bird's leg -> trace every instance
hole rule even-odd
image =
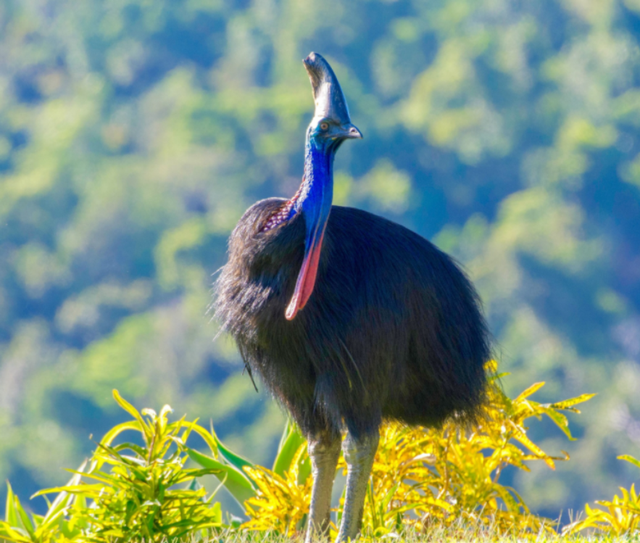
[[[308,450],[312,465],[313,485],[308,525],[305,539],[305,543],[310,543],[317,535],[321,538],[326,537],[329,532],[331,499],[333,485],[340,452],[340,435],[322,434],[317,437],[309,439]]]
[[[345,542],[356,537],[360,529],[362,519],[367,486],[379,440],[379,434],[377,433],[366,435],[359,439],[355,439],[348,433],[342,445],[345,460],[348,467],[344,508],[337,541],[339,543]]]

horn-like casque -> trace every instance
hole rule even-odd
[[[315,104],[315,118],[330,118],[344,125],[351,123],[346,100],[336,76],[327,61],[319,54],[312,52],[303,61],[311,82]]]

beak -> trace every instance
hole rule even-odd
[[[347,139],[362,139],[363,136],[359,129],[352,124],[350,122],[341,132],[338,136]]]

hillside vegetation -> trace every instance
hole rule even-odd
[[[213,423],[226,444],[258,463],[271,463],[284,422],[283,414],[263,392],[256,394],[233,345],[224,337],[212,342],[218,328],[207,316],[213,273],[225,262],[226,238],[245,208],[260,197],[293,195],[301,177],[304,130],[314,107],[301,59],[313,49],[331,61],[348,97],[352,118],[366,138],[341,149],[336,165],[335,203],[360,206],[410,227],[459,258],[479,288],[496,342],[501,368],[512,373],[507,392],[518,393],[534,382],[548,382],[535,398],[542,402],[597,392],[572,425],[577,441],[565,444],[548,422],[533,423],[531,438],[552,455],[566,448],[573,459],[553,471],[532,465],[533,474],[504,473],[533,511],[550,517],[612,494],[637,478],[637,470],[615,456],[637,453],[640,442],[640,8],[639,0],[435,0],[425,1],[127,0],[0,0],[0,480],[9,480],[23,502],[37,489],[66,482],[62,467],[78,466],[95,446],[88,434],[100,436],[124,418],[110,397],[115,387],[135,405],[164,405]]]

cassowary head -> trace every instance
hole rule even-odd
[[[339,144],[346,139],[357,139],[362,138],[361,132],[351,123],[347,103],[339,83],[332,69],[325,59],[321,55],[311,52],[303,62],[307,70],[311,82],[315,104],[315,112],[307,133],[308,138],[321,142],[325,141]]]

